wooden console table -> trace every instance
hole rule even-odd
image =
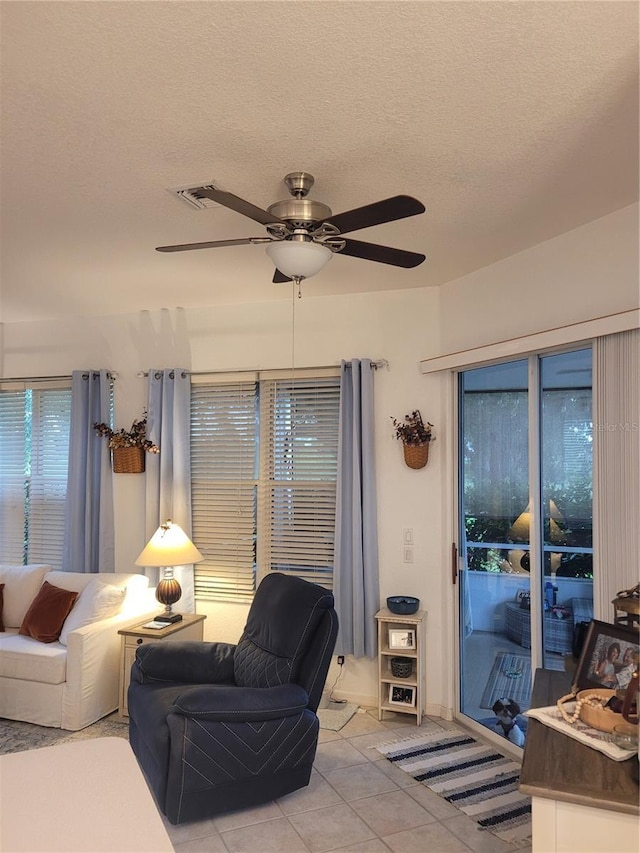
[[[533,814],[533,836],[532,853],[553,853],[557,851],[581,853],[600,853],[604,850],[614,850],[618,853],[638,853],[639,786],[637,781],[638,763],[635,757],[622,762],[616,762],[599,752],[529,717],[519,790],[532,796]],[[570,673],[538,669],[535,676],[531,707],[544,707],[552,705],[570,690]]]

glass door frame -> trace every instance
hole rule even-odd
[[[527,361],[528,463],[530,517],[531,521],[529,541],[530,557],[529,589],[531,600],[530,612],[531,624],[531,662],[532,684],[536,669],[544,666],[544,636],[543,632],[544,596],[543,498],[541,431],[542,417],[542,358],[592,348],[592,341],[582,341],[533,353],[511,354],[498,360],[466,366],[452,371],[452,413],[456,436],[453,449],[453,462],[455,474],[452,492],[453,576],[454,636],[454,718],[521,758],[522,751],[504,738],[463,713],[461,691],[461,623],[462,617],[461,594],[461,573],[467,571],[466,542],[462,542],[464,522],[461,518],[461,505],[463,481],[461,466],[461,443],[462,435],[460,382],[462,374],[467,371],[517,361]]]

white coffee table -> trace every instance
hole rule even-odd
[[[128,742],[122,737],[88,739],[39,749],[0,756],[0,850],[4,853],[97,853],[172,853],[173,848],[162,819]]]

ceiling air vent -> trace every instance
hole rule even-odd
[[[191,185],[183,187],[171,188],[167,188],[167,191],[176,196],[191,207],[200,210],[220,206],[219,204],[205,197],[201,197],[199,191],[204,188],[213,189],[222,189],[212,181],[208,181],[195,185]]]

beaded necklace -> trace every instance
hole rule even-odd
[[[603,711],[610,697],[604,697],[594,694],[588,695],[576,700],[576,705],[573,712],[570,716],[563,707],[563,703],[576,699],[575,693],[571,693],[566,695],[557,701],[557,706],[566,722],[572,724],[578,720],[580,716],[580,712],[583,705],[587,705]]]

